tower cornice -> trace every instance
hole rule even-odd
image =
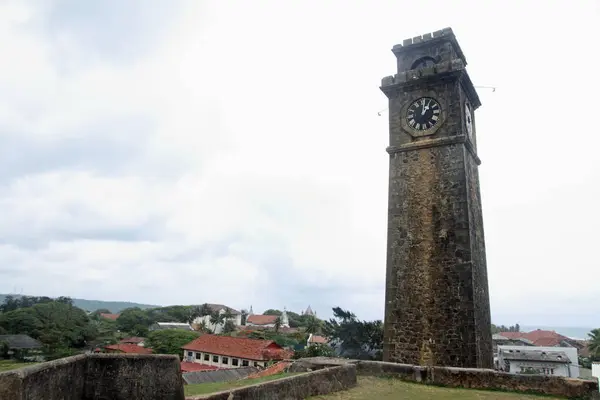
[[[474,109],[480,108],[481,104],[478,94],[469,76],[464,63],[461,59],[453,59],[453,60],[440,63],[430,67],[411,70],[384,77],[381,81],[380,90],[390,99],[395,97],[401,92],[410,91],[411,87],[427,83],[431,81],[442,82],[446,80],[458,80],[463,87]]]

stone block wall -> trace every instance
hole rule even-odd
[[[357,370],[355,364],[348,364],[331,368],[327,368],[316,371],[301,374],[278,380],[270,381],[236,389],[200,396],[188,397],[187,400],[205,399],[214,400],[300,400],[312,396],[323,395],[338,391],[350,389],[356,385],[357,381]]]
[[[92,354],[87,357],[83,400],[129,400],[140,399],[149,400],[154,399],[159,400],[184,400],[183,382],[178,357],[169,355],[136,355]]]
[[[518,375],[487,369],[457,368],[451,367],[425,367],[384,362],[368,361],[359,361],[357,365],[358,374],[362,375],[398,378],[402,380],[443,386],[487,390],[497,390],[547,395],[569,398],[599,400],[600,396],[598,382],[584,380],[550,376]]]
[[[82,400],[84,391],[86,363],[87,359],[85,355],[78,355],[32,366],[17,370],[0,373],[0,399],[5,400]]]
[[[12,371],[0,373],[0,399],[5,400],[134,400],[138,399],[151,400],[184,400],[184,395],[179,360],[177,356],[164,355],[93,354],[70,357]]]

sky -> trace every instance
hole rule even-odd
[[[452,26],[468,62],[468,72],[475,85],[497,87],[477,89],[483,105],[476,113],[481,186],[493,323],[600,327],[600,262],[597,256],[600,194],[599,136],[596,121],[600,83],[593,70],[598,61],[600,2],[592,0],[522,1],[359,1],[107,0],[100,2],[73,0],[0,0],[0,292],[160,304],[223,303],[235,308],[302,310],[309,305],[323,318],[336,306],[351,310],[363,319],[382,319],[384,305],[388,172],[388,137],[387,100],[379,88],[381,78],[396,73],[392,46],[404,39]]]

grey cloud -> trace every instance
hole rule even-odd
[[[77,128],[77,132],[66,132],[63,140],[42,141],[22,132],[9,133],[4,135],[0,149],[0,183],[5,182],[17,176],[32,174],[60,169],[82,169],[91,170],[104,175],[115,175],[124,168],[138,160],[142,155],[146,138],[153,128],[152,123],[148,118],[137,116],[130,116],[94,122]]]
[[[158,41],[167,29],[175,20],[182,7],[182,2],[151,0],[104,0],[99,2],[93,1],[69,0],[54,0],[49,3],[37,22],[42,26],[42,33],[57,41],[66,33],[77,44],[79,63],[93,62],[96,56],[118,62],[127,63],[147,54],[154,49]],[[56,62],[60,64],[65,54],[57,54]]]

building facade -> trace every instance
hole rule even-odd
[[[241,312],[237,310],[227,306],[220,304],[216,304],[208,303],[207,305],[212,313],[217,313],[223,316],[230,314],[231,316],[231,320],[235,326],[242,326],[242,316]],[[221,322],[216,324],[212,322],[211,315],[206,315],[195,318],[192,324],[197,325],[202,325],[211,332],[216,333],[214,334],[222,333],[226,320],[224,317],[222,318]]]
[[[515,346],[507,345],[499,345],[498,352],[495,361],[495,368],[512,373],[520,373],[524,369],[525,373],[536,374],[545,374],[576,378],[580,378],[580,367],[578,361],[578,349],[574,347]],[[506,364],[508,359],[511,364]]]
[[[551,348],[535,347],[513,346],[498,346],[497,369],[514,374],[541,375],[549,375],[573,378],[579,378],[579,367],[577,363],[577,349],[571,348],[549,347]],[[572,353],[570,356],[566,353]]]
[[[407,364],[491,368],[493,364],[491,325],[481,200],[479,185],[476,129],[474,112],[481,104],[475,89],[466,70],[466,59],[451,28],[406,40],[392,49],[397,61],[397,74],[382,79],[381,89],[389,99],[389,179],[387,255],[383,360]]]
[[[273,341],[243,338],[205,334],[182,347],[184,362],[191,362],[219,368],[235,368],[252,366],[255,367],[265,367],[270,360],[281,360],[290,356],[283,348]]]

